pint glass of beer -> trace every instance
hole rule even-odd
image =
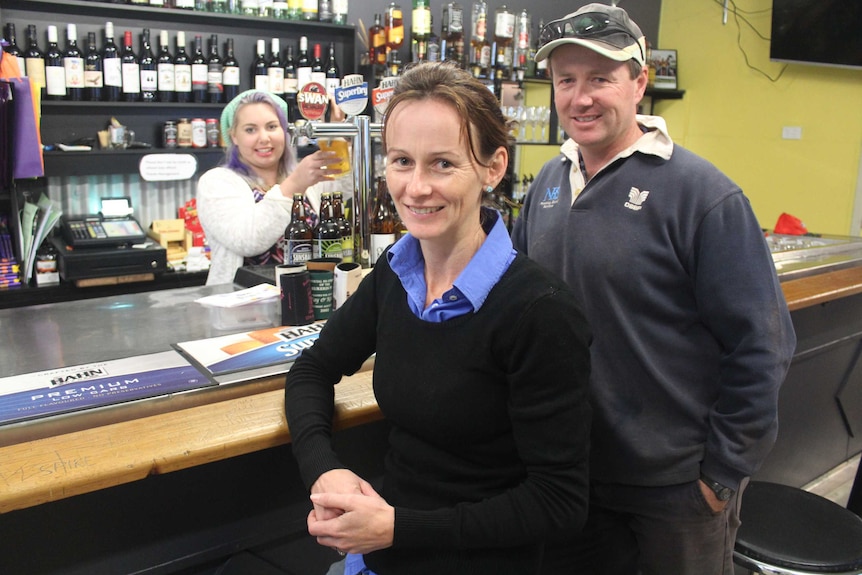
[[[350,158],[350,154],[348,141],[342,138],[336,138],[328,139],[322,138],[318,140],[318,145],[321,150],[334,152],[338,155],[340,162],[328,165],[329,169],[337,169],[341,171],[331,177],[334,179],[348,175],[351,169]]]

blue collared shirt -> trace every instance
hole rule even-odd
[[[431,322],[441,322],[477,311],[481,308],[489,293],[512,263],[516,254],[507,230],[499,213],[491,208],[482,208],[485,219],[484,227],[487,237],[477,252],[455,281],[453,287],[425,308],[427,288],[424,272],[424,260],[418,240],[408,233],[391,247],[388,253],[388,260],[391,268],[399,278],[407,294],[410,308],[418,318]]]

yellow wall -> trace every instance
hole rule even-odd
[[[751,64],[775,79],[785,64],[769,61],[769,45],[741,21],[738,26],[731,12],[726,25],[722,24],[722,3],[715,0],[663,0],[658,48],[678,50],[679,85],[686,93],[682,100],[656,101],[655,113],[666,118],[673,140],[710,160],[739,184],[750,199],[762,228],[772,228],[782,211],[800,218],[811,232],[850,235],[862,144],[862,70],[790,64],[775,83],[748,67],[736,41],[741,32],[741,44]],[[764,37],[770,37],[771,0],[735,0],[739,10]],[[802,140],[782,140],[783,126],[801,126]]]

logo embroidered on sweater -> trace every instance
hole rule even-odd
[[[625,202],[624,206],[634,211],[638,211],[642,209],[642,205],[646,200],[650,192],[648,191],[641,191],[634,187],[632,187],[629,192],[629,200]]]
[[[558,186],[556,187],[551,187],[547,188],[543,197],[540,204],[543,208],[552,208],[558,203],[559,199],[560,191],[560,187]]]

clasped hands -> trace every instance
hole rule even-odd
[[[315,536],[319,544],[333,548],[342,553],[362,554],[389,547],[393,544],[395,510],[372,487],[368,482],[347,469],[335,469],[322,474],[311,487],[311,499],[313,507],[307,518],[309,535]]]

